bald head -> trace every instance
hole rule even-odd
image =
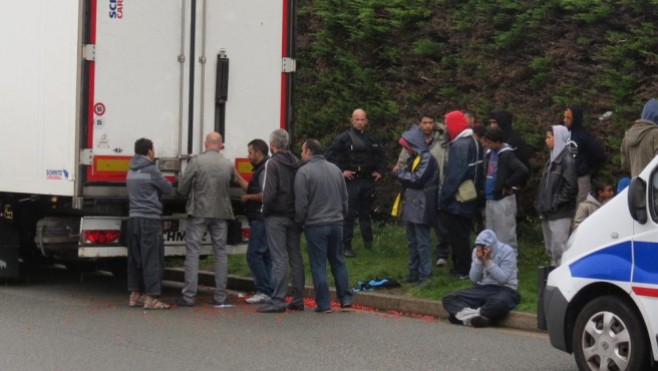
[[[363,131],[368,122],[367,117],[365,110],[359,108],[354,110],[352,115],[351,122],[354,128],[359,131]]]
[[[222,135],[217,132],[211,132],[206,136],[205,143],[205,147],[207,150],[210,149],[220,151],[223,147],[223,140]]]

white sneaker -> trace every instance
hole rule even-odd
[[[258,293],[245,300],[246,303],[251,304],[263,304],[268,302],[272,299],[270,297],[266,295],[261,293]]]
[[[480,310],[479,309],[465,308],[459,312],[455,314],[455,318],[461,321],[466,325],[470,325],[470,319],[476,317],[480,315]]]
[[[436,262],[436,266],[438,267],[442,267],[447,266],[447,260],[442,258],[439,258]]]

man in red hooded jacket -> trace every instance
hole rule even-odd
[[[473,137],[472,132],[468,125],[465,115],[459,111],[451,111],[445,115],[445,121],[450,141],[448,161],[444,169],[444,179],[439,198],[439,208],[442,221],[448,230],[447,237],[452,249],[453,275],[460,279],[467,279],[470,268],[470,236],[472,229],[472,221],[478,209],[478,197],[465,199],[458,196],[460,185],[469,180],[473,182],[475,190],[480,190],[483,183],[482,149],[477,140]]]

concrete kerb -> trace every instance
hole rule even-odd
[[[411,298],[404,296],[387,294],[376,292],[364,292],[353,295],[355,304],[381,311],[393,311],[405,315],[417,315],[428,316],[447,321],[448,315],[439,300],[434,300]],[[537,316],[533,314],[513,311],[497,326],[527,331],[543,332],[537,328]],[[253,279],[229,274],[227,287],[232,290],[250,292],[254,290]],[[178,282],[184,282],[184,270],[180,268],[167,268],[163,279]],[[211,287],[214,286],[214,272],[200,271],[199,276],[199,284]],[[305,286],[305,297],[315,297],[313,286]],[[332,288],[332,300],[336,300],[335,293]]]

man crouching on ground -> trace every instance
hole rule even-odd
[[[456,324],[462,324],[475,327],[482,327],[489,326],[491,322],[501,319],[519,303],[521,298],[517,290],[518,282],[517,275],[518,271],[517,266],[516,254],[511,247],[497,240],[495,233],[488,229],[483,231],[477,236],[472,255],[472,262],[469,275],[470,279],[476,283],[474,287],[448,294],[442,298],[443,306],[449,314],[449,321]]]

